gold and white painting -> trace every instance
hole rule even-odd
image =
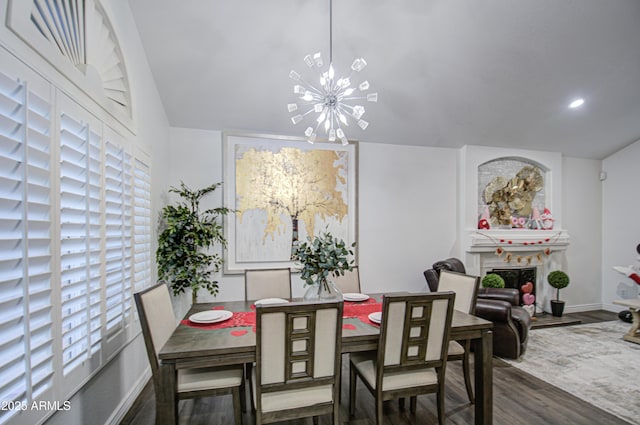
[[[292,267],[291,259],[297,242],[326,231],[350,244],[357,239],[357,143],[344,146],[339,143],[317,142],[311,145],[305,139],[248,134],[225,133],[223,138],[224,148],[224,191],[225,205],[236,212],[227,217],[225,228],[229,245],[226,251],[225,273],[241,273],[246,269]]]

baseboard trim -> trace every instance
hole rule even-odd
[[[565,304],[564,313],[574,313],[605,309],[602,303],[594,303],[592,304],[572,305],[570,306]],[[536,315],[545,314],[551,314],[551,308],[548,302],[544,309],[541,304],[536,303]]]
[[[106,425],[119,425],[127,413],[131,408],[151,378],[151,370],[149,366],[135,384],[121,401],[118,407],[111,415],[105,424]]]
[[[599,310],[603,309],[603,304],[601,303],[595,303],[591,304],[575,305],[570,306],[566,306],[564,312],[567,313],[574,313],[590,311]]]

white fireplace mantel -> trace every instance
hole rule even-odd
[[[472,229],[467,231],[467,239],[464,244],[467,252],[494,252],[496,248],[501,247],[512,252],[521,252],[538,251],[547,247],[555,251],[562,250],[566,250],[569,245],[570,240],[567,230],[525,230],[519,229],[497,230],[481,230]]]

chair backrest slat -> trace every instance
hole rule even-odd
[[[169,292],[168,286],[162,282],[152,287],[133,295],[136,304],[147,351],[153,374],[156,375],[158,368],[158,353],[176,328],[176,320]]]
[[[334,379],[339,372],[342,319],[342,303],[334,302],[323,302],[321,303],[297,303],[257,306],[256,331],[256,355],[257,359],[256,372],[256,383],[261,385],[263,389],[282,389],[278,385],[305,385],[317,379],[324,383],[327,377]]]
[[[345,271],[343,275],[338,276],[334,276],[330,278],[334,284],[338,287],[342,293],[360,293],[361,291],[359,272],[358,266],[354,266],[351,271]]]
[[[385,295],[383,303],[383,312],[379,345],[378,362],[384,366],[379,373],[390,370],[421,368],[442,365],[446,360],[450,327],[453,314],[453,306],[456,295],[452,292],[400,295]]]
[[[474,314],[480,282],[480,277],[447,270],[441,270],[438,282],[438,292],[451,291],[456,293],[455,305],[454,309],[465,313]]]

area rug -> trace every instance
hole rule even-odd
[[[509,364],[572,394],[612,414],[633,424],[640,424],[640,345],[624,341],[621,337],[630,329],[630,324],[619,321],[608,321],[599,323],[539,329],[530,331],[527,350],[520,360],[506,360]]]

